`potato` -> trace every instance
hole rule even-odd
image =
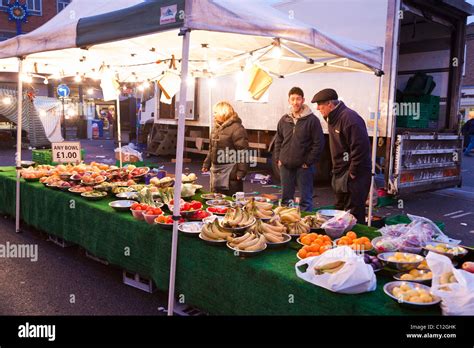
[[[410,302],[419,303],[423,302],[419,296],[412,296],[410,297],[409,297],[408,301]]]
[[[407,284],[403,284],[400,286],[401,290],[406,291],[411,290],[411,287]]]
[[[407,281],[415,279],[414,278],[414,276],[410,274],[403,274],[401,277],[402,280],[407,280]]]

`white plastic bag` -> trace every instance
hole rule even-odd
[[[407,215],[412,222],[422,222],[430,226],[433,231],[434,231],[434,236],[433,234],[432,239],[433,241],[445,243],[457,245],[461,243],[461,240],[456,240],[449,237],[442,232],[435,223],[429,219],[424,217],[407,214]]]
[[[358,256],[352,249],[346,246],[342,246],[327,251],[321,255],[304,259],[298,262],[295,266],[296,273],[298,277],[316,285],[327,289],[334,292],[349,294],[354,294],[372,291],[376,290],[376,277],[372,267],[364,262],[363,258]],[[345,261],[344,266],[338,271],[334,273],[325,273],[317,276],[313,268],[316,266],[322,266],[335,261]],[[303,273],[299,268],[304,265],[308,265],[307,269]]]
[[[433,274],[431,292],[442,299],[441,306],[443,315],[474,315],[474,274],[454,268],[451,261],[448,257],[433,252],[429,252],[426,258],[429,267]],[[458,283],[440,284],[440,276],[448,272],[452,272]],[[441,290],[442,288],[449,289],[449,291]]]

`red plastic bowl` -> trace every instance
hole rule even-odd
[[[143,215],[144,211],[142,210],[131,210],[133,217],[138,220],[144,220],[144,216]]]

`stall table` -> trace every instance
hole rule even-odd
[[[441,313],[439,307],[416,310],[403,307],[384,294],[383,285],[392,280],[389,276],[377,275],[377,290],[368,293],[351,295],[334,293],[306,282],[296,276],[294,265],[298,260],[296,256],[299,244],[292,242],[288,248],[280,250],[268,250],[255,257],[246,259],[234,256],[233,252],[224,246],[212,246],[195,237],[180,234],[178,251],[176,293],[186,303],[214,315],[432,315]],[[26,182],[21,178],[21,218],[27,224],[80,246],[97,256],[124,269],[152,279],[160,290],[167,291],[169,282],[170,256],[172,231],[134,219],[129,212],[117,212],[108,206],[112,198],[96,201],[89,201],[80,196],[44,187],[40,182]],[[15,210],[15,186],[16,174],[13,167],[0,167],[0,212],[14,216]],[[366,226],[357,225],[352,229],[360,235],[375,237],[378,232]]]

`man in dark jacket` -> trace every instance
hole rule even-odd
[[[301,197],[300,206],[303,211],[311,211],[313,207],[313,178],[315,171],[315,164],[319,159],[321,153],[324,146],[324,137],[319,119],[314,115],[309,107],[305,103],[304,94],[300,87],[293,87],[289,92],[289,96],[290,112],[282,117],[278,124],[274,150],[280,171],[282,187],[282,203],[287,205],[290,200],[294,200],[295,188],[297,184]]]
[[[332,89],[324,89],[313,96],[312,103],[318,103],[317,108],[328,123],[328,129],[333,170],[332,186],[336,194],[336,209],[349,210],[361,224],[365,224],[365,203],[370,189],[371,177],[370,143],[365,122],[356,112],[348,108],[342,101],[338,101],[338,94]]]

